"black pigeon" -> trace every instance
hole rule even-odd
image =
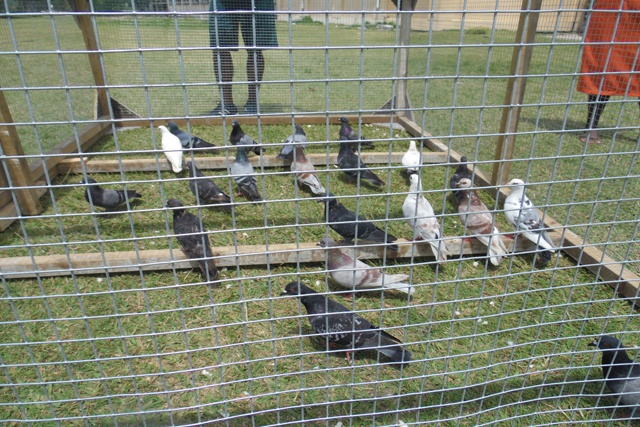
[[[458,189],[458,183],[461,179],[468,178],[473,184],[472,176],[468,168],[468,161],[466,156],[462,156],[455,172],[450,179],[450,187],[453,193],[456,197],[457,202],[459,206],[461,201],[464,196],[464,191]]]
[[[341,126],[339,132],[339,139],[342,140],[356,141],[351,143],[352,148],[358,149],[358,142],[361,148],[365,148],[363,147],[372,148],[373,146],[373,142],[365,138],[352,129],[350,125],[349,120],[345,117],[340,117],[339,120],[341,122]]]
[[[341,141],[338,157],[338,163],[343,172],[349,177],[349,182],[356,182],[359,174],[360,179],[370,183],[375,186],[380,187],[384,185],[384,182],[380,178],[367,168],[367,165],[362,162],[359,156],[355,153],[350,144],[345,141]]]
[[[602,350],[602,366],[603,376],[609,389],[619,397],[619,404],[631,410],[632,414],[631,416],[635,418],[640,417],[640,364],[634,362],[628,356],[622,344],[617,338],[608,335],[604,335],[587,345],[591,346],[595,346]]]
[[[284,291],[281,295],[297,296],[305,307],[309,316],[309,321],[315,332],[325,337],[329,347],[336,345],[346,348],[347,360],[351,362],[351,352],[359,350],[375,350],[387,356],[394,362],[403,364],[411,361],[411,353],[402,347],[399,340],[340,304],[298,282],[291,282],[286,286]]]
[[[216,146],[202,139],[187,132],[182,131],[174,122],[170,121],[167,123],[170,132],[174,135],[178,137],[184,149],[188,150],[194,148],[205,149],[212,148]]]
[[[346,243],[350,243],[356,237],[360,240],[366,240],[377,243],[391,243],[396,241],[397,237],[387,233],[377,227],[371,222],[349,210],[337,201],[333,194],[329,193],[328,195],[320,200],[325,202],[328,213],[327,221],[330,227],[344,238]],[[397,252],[399,248],[395,243],[388,246],[389,250]],[[327,214],[325,209],[325,215]]]
[[[307,139],[306,134],[303,129],[300,125],[295,125],[295,132],[291,135],[285,140],[285,144],[276,158],[281,159],[287,159],[291,158],[295,145],[303,147],[301,148],[306,148],[308,140]]]
[[[257,187],[257,181],[253,167],[248,160],[244,146],[238,146],[236,158],[231,166],[231,171],[234,180],[238,186],[239,191],[253,202],[259,202],[263,200]]]
[[[244,133],[237,120],[232,120],[232,131],[230,135],[229,139],[232,145],[245,145],[248,151],[252,151],[259,156],[265,149],[249,136]]]
[[[186,164],[189,171],[189,176],[196,179],[189,180],[189,187],[192,193],[197,196],[201,204],[226,204],[230,203],[230,198],[217,186],[213,180],[205,176],[197,167],[193,162],[190,161]]]
[[[166,206],[173,209],[173,230],[186,255],[190,258],[197,260],[203,279],[209,281],[215,281],[218,277],[218,272],[215,265],[211,248],[208,236],[201,227],[198,217],[186,211],[180,201],[176,199],[169,199]]]
[[[85,184],[86,187],[84,195],[86,200],[96,206],[102,207],[107,211],[112,211],[125,202],[128,197],[130,201],[135,198],[142,198],[141,194],[131,190],[120,190],[102,189],[93,178],[87,177],[87,179],[80,182],[80,184]]]

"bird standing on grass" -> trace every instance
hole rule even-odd
[[[351,141],[349,145],[353,148],[358,149],[358,143],[360,146],[360,148],[367,147],[373,147],[373,141],[368,140],[358,133],[351,128],[349,120],[345,117],[340,117],[339,119],[341,126],[339,132],[339,140],[344,141]]]
[[[507,250],[502,240],[500,232],[494,223],[494,218],[486,206],[479,198],[475,190],[471,188],[471,181],[467,178],[462,178],[458,183],[458,188],[462,195],[458,209],[460,221],[474,237],[488,247],[489,258],[492,265],[496,266],[500,264],[503,257],[507,254]]]
[[[192,161],[186,163],[190,178],[189,183],[189,187],[192,193],[198,197],[201,204],[225,204],[230,203],[230,199],[215,183],[212,179],[205,176]]]
[[[169,132],[169,130],[164,126],[159,126],[158,129],[160,130],[162,137],[161,142],[161,146],[167,159],[170,163],[174,173],[181,173],[183,166],[183,150],[182,145],[178,137]]]
[[[291,165],[291,171],[295,173],[297,181],[302,185],[304,185],[308,187],[314,195],[323,195],[327,193],[324,187],[321,183],[316,173],[313,165],[307,158],[304,153],[304,149],[300,146],[295,146],[294,154]]]
[[[216,146],[200,138],[180,129],[172,120],[168,122],[169,131],[179,139],[184,150],[189,150],[194,148],[201,149],[208,149],[213,148]]]
[[[295,125],[295,132],[286,139],[282,148],[280,152],[275,158],[282,159],[289,159],[292,155],[295,146],[301,146],[302,148],[306,148],[308,141],[306,134],[303,129],[300,125]]]
[[[445,243],[442,239],[439,223],[435,216],[434,210],[426,198],[421,194],[422,190],[419,176],[416,174],[410,174],[410,186],[409,193],[405,199],[402,207],[404,216],[408,224],[413,231],[414,239],[421,239],[427,241],[430,245],[437,261],[446,261],[448,253]]]
[[[203,279],[207,281],[215,281],[218,277],[218,272],[215,266],[209,240],[205,230],[201,226],[198,217],[186,211],[182,203],[176,199],[169,199],[167,202],[167,208],[173,208],[173,230],[186,255],[191,259],[196,260],[200,269]]]
[[[615,394],[618,399],[618,405],[626,407],[631,411],[631,417],[636,418],[640,418],[640,365],[629,358],[624,346],[618,339],[612,336],[604,335],[587,345],[594,346],[602,350],[602,359],[601,364],[604,379],[608,388]]]
[[[240,192],[253,202],[259,202],[263,200],[257,187],[257,181],[252,164],[248,160],[244,146],[237,146],[237,154],[235,159],[231,166],[231,172]]]
[[[327,350],[335,345],[345,348],[347,360],[352,363],[351,353],[360,350],[374,350],[387,356],[395,363],[404,364],[411,361],[411,353],[403,348],[399,340],[340,304],[298,282],[291,282],[286,286],[284,291],[281,295],[295,296],[299,297],[301,302],[307,310],[309,321],[316,334],[322,335],[327,343]]]
[[[131,190],[126,191],[122,190],[102,189],[93,178],[87,176],[87,179],[80,182],[80,184],[86,185],[84,196],[87,202],[96,206],[102,207],[107,211],[114,211],[119,205],[124,204],[128,197],[130,203],[133,198],[142,198],[141,194]]]
[[[416,141],[412,140],[411,139],[409,147],[407,151],[403,156],[401,161],[402,165],[406,168],[407,173],[417,173],[421,164],[421,155],[420,151],[416,148]]]
[[[230,141],[232,145],[244,145],[247,151],[253,151],[256,155],[260,155],[264,150],[264,148],[249,136],[244,133],[237,120],[232,120],[232,131],[229,137],[229,141]]]
[[[389,274],[385,273],[379,269],[372,267],[344,253],[333,239],[325,237],[317,245],[328,249],[328,255],[327,270],[335,282],[344,287],[355,291],[375,289],[394,290],[400,291],[409,294],[413,294],[415,290],[411,285],[405,282],[410,277],[405,274]]]
[[[333,194],[329,193],[319,201],[325,201],[325,215],[330,227],[345,239],[345,243],[349,243],[356,238],[360,240],[365,240],[377,243],[391,243],[396,241],[397,237],[385,232],[377,227],[371,222],[349,210],[337,201]],[[387,246],[389,250],[397,252],[399,248],[397,244],[392,244]]]
[[[366,181],[375,186],[380,187],[384,185],[384,182],[377,175],[367,168],[366,164],[362,162],[361,158],[354,151],[351,146],[351,144],[346,141],[342,141],[340,144],[340,150],[337,158],[339,166],[348,177],[350,183],[357,182],[358,175],[362,181]]]
[[[514,226],[516,232],[523,235],[527,239],[534,243],[541,251],[539,252],[540,260],[546,265],[551,259],[551,253],[555,252],[556,248],[547,233],[543,223],[534,205],[525,194],[525,183],[519,179],[512,179],[507,185],[512,189],[504,203],[504,211],[506,219]]]
[[[466,178],[473,182],[471,174],[468,169],[468,161],[466,157],[462,156],[456,170],[450,179],[450,188],[455,196],[456,196],[456,200],[459,206],[460,201],[463,196],[463,192],[458,189],[458,183],[461,179]]]

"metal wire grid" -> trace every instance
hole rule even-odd
[[[585,423],[621,418],[605,410],[616,405],[596,373],[599,359],[584,346],[595,334],[615,333],[632,346],[638,321],[633,310],[566,257],[555,259],[551,268],[539,270],[515,257],[500,271],[486,268],[486,256],[455,257],[443,267],[416,257],[394,263],[383,258],[381,268],[410,272],[420,297],[405,300],[382,294],[345,302],[322,266],[299,263],[291,267],[268,264],[263,268],[230,267],[219,284],[209,288],[192,274],[175,268],[166,273],[138,272],[129,276],[105,272],[96,277],[73,274],[61,279],[14,280],[3,274],[1,361],[5,378],[0,408],[7,423],[97,424],[190,425],[217,419],[228,425],[295,425],[304,422],[393,425],[435,421],[466,425]],[[519,131],[519,142],[531,138],[530,150],[513,169],[531,181],[530,193],[539,207],[563,224],[584,232],[585,240],[606,252],[612,250],[626,268],[637,269],[637,198],[631,193],[637,177],[638,144],[618,145],[636,130],[631,126],[612,127],[612,143],[597,153],[586,147],[571,151],[573,134],[539,127],[548,109],[542,97],[531,101],[533,128]],[[33,187],[47,191],[47,211],[31,219],[18,214],[18,224],[3,234],[3,252],[31,257],[53,251],[69,257],[87,244],[104,258],[112,247],[130,242],[136,254],[146,242],[160,241],[177,253],[169,212],[160,206],[179,188],[186,188],[186,178],[172,178],[158,169],[153,175],[134,176],[123,168],[102,183],[158,189],[160,203],[145,208],[131,207],[112,225],[85,207],[79,212],[66,210],[82,195],[75,178],[52,178],[45,167],[45,183]],[[284,284],[299,277],[403,339],[417,363],[401,371],[377,364],[378,357],[360,357],[353,367],[313,342],[303,308],[289,300],[277,298]],[[433,107],[426,96],[440,80],[409,78],[422,85],[418,123],[476,162],[481,169],[490,170],[494,162],[481,140],[497,136],[482,129],[495,107],[489,103],[490,59],[486,59],[486,73],[462,78],[464,44],[460,40],[458,50],[451,105]],[[302,244],[311,228],[330,234],[318,208],[309,222],[301,192],[294,187],[290,171],[257,168],[263,192],[274,194],[269,184],[281,178],[292,186],[256,209],[264,217],[261,225],[246,226],[242,218],[252,206],[243,203],[232,212],[230,230],[216,230],[207,211],[183,196],[189,210],[199,215],[215,243],[227,232],[235,248],[245,244],[243,233],[262,235],[267,245],[288,227],[268,221],[287,204],[294,204],[295,244]],[[391,163],[377,167],[390,172],[383,191],[337,185],[343,200],[359,213],[369,214],[375,200],[384,202],[379,224],[399,229],[404,220],[396,215],[397,204],[407,193],[405,185],[395,186],[401,167]],[[439,165],[426,165],[422,171],[426,194],[447,227],[447,239],[465,234],[447,203],[447,184],[452,171]],[[115,156],[119,160],[143,152],[163,161],[156,130],[150,132],[154,149],[118,149],[128,143],[125,132],[113,134],[114,148],[87,157]],[[37,129],[48,123],[33,116],[16,125],[34,128],[39,153],[25,156],[32,162],[49,157]],[[468,106],[459,102],[466,81],[481,80],[483,99]],[[394,131],[376,137],[378,147],[389,141],[389,151],[401,151],[411,137]],[[327,119],[316,145],[335,153],[337,127]],[[480,108],[477,132],[457,132],[466,109]],[[95,238],[74,237],[73,222],[87,218]],[[157,235],[142,227],[138,215],[156,214]],[[84,120],[77,119],[73,101],[66,97],[76,140]],[[336,183],[340,172],[327,167],[317,167],[326,183]],[[552,132],[561,134],[555,151],[540,153],[550,144],[543,138]],[[49,220],[55,225],[45,237],[32,224]],[[149,118],[172,117],[154,112],[149,94],[145,98]],[[579,104],[568,96],[564,122]],[[436,47],[426,44],[411,50],[427,49],[427,70]],[[231,192],[234,186],[228,173],[216,174]],[[430,118],[438,109],[449,113],[449,120],[439,121]],[[359,89],[357,112],[370,112]],[[606,190],[620,180],[623,187],[612,197]],[[593,192],[585,195],[580,185],[597,184]],[[255,130],[262,141],[269,128],[261,125]],[[563,173],[564,166],[577,161],[570,177]],[[499,203],[484,200],[499,218]],[[126,237],[110,237],[117,228],[128,230]],[[626,224],[630,230],[621,237],[615,230]],[[602,204],[614,211],[602,220]],[[620,125],[629,113],[621,109],[617,120]],[[369,82],[378,81],[362,75],[357,79]],[[626,161],[626,172],[614,167]],[[5,157],[2,170],[9,176]],[[557,191],[567,194],[558,202]],[[363,132],[372,130],[358,123]],[[333,82],[327,73],[325,85]]]

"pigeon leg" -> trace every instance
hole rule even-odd
[[[352,355],[354,353],[351,351],[346,351],[346,360],[348,361],[349,365],[354,365],[355,360],[354,359]]]

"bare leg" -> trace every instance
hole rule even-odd
[[[230,105],[233,105],[233,87],[231,83],[233,80],[234,70],[231,52],[227,50],[213,51],[213,63],[216,77],[222,92],[222,102],[225,108],[229,108]]]
[[[600,143],[599,136],[597,130],[598,124],[602,113],[610,96],[600,95],[602,96],[588,95],[588,113],[585,128],[590,130],[580,135],[580,141],[583,142],[598,144]]]
[[[262,81],[265,67],[265,63],[262,50],[257,49],[253,50],[249,49],[247,52],[247,68],[248,90],[248,95],[247,104],[257,105],[257,92],[261,81]]]

